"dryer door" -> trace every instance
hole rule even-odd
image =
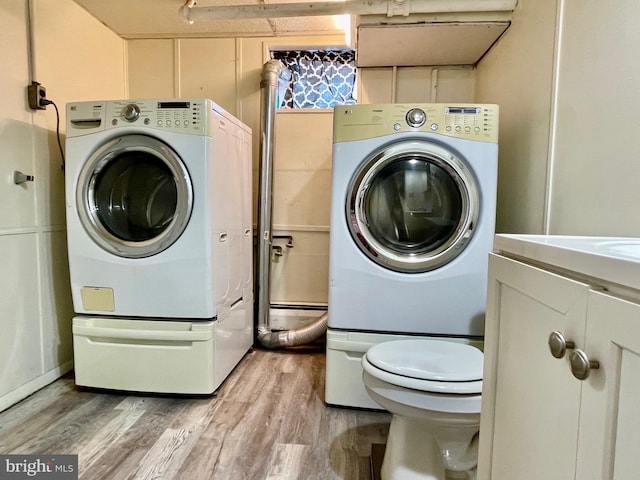
[[[354,241],[364,254],[379,265],[391,270],[408,273],[418,273],[433,270],[451,261],[462,252],[473,236],[479,213],[479,191],[476,179],[463,160],[452,152],[438,145],[424,141],[405,141],[387,147],[373,154],[363,162],[351,181],[346,206],[347,223]]]
[[[185,229],[191,214],[193,202],[192,184],[186,168],[176,152],[158,139],[149,136],[132,134],[121,136],[107,142],[92,154],[81,170],[77,184],[76,197],[78,214],[85,230],[98,245],[110,253],[127,258],[139,258],[152,256],[170,247],[180,236]]]

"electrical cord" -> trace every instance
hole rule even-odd
[[[61,142],[60,135],[60,116],[58,108],[54,101],[44,98],[40,98],[40,105],[53,105],[56,112],[56,133],[58,146],[61,154],[61,162],[62,160],[61,168],[64,174],[65,170],[65,166],[66,162],[65,155]]]

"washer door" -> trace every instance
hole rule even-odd
[[[450,151],[433,143],[422,141],[408,141],[391,145],[367,158],[356,172],[349,187],[346,209],[348,227],[356,244],[371,260],[388,269],[406,273],[418,273],[433,270],[449,262],[463,251],[473,235],[479,212],[479,192],[476,180],[462,159]]]
[[[186,168],[176,152],[158,139],[143,135],[124,135],[107,142],[91,155],[80,172],[76,193],[78,214],[85,230],[98,245],[110,253],[127,258],[140,258],[154,255],[170,247],[185,230],[191,214],[193,203],[192,185]]]

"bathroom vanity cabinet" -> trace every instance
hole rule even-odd
[[[490,257],[485,347],[485,362],[478,473],[478,480],[512,480],[623,479],[636,478],[640,467],[640,416],[637,411],[640,394],[640,257],[629,254],[630,250],[608,248],[629,240],[578,237],[496,236],[495,253]],[[588,376],[583,379],[590,361]]]

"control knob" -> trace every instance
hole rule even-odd
[[[410,109],[406,115],[406,120],[408,125],[412,127],[419,127],[423,125],[426,121],[426,114],[422,109],[418,108]]]
[[[139,118],[140,114],[140,109],[138,105],[134,104],[127,104],[122,111],[122,115],[125,120],[129,122],[134,122]]]

